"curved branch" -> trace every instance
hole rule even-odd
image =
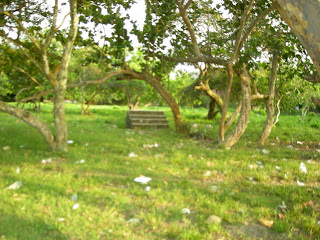
[[[38,118],[34,116],[29,112],[14,106],[9,105],[4,102],[0,101],[0,111],[7,113],[25,122],[32,127],[35,128],[43,135],[51,150],[55,149],[56,145],[54,140],[55,138],[51,131],[51,129],[45,123],[41,122]]]

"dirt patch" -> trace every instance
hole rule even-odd
[[[235,239],[239,240],[243,239],[244,240],[256,240],[260,239],[271,240],[277,240],[281,239],[284,240],[289,239],[287,235],[284,233],[280,234],[273,232],[269,229],[263,226],[256,224],[251,224],[247,225],[241,226],[236,226],[232,225],[226,226],[226,231],[231,238],[231,239]]]

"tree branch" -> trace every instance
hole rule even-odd
[[[237,37],[235,46],[231,57],[229,61],[231,64],[236,59],[240,49],[241,45],[241,40],[245,24],[252,8],[255,0],[251,0],[249,4],[245,10],[242,16],[240,23],[240,25]]]
[[[239,45],[239,48],[241,48],[248,37],[257,24],[263,19],[271,12],[276,9],[276,5],[272,5],[271,7],[267,9],[258,16],[250,25],[247,29],[242,38]]]
[[[190,35],[194,50],[194,55],[198,58],[201,54],[198,44],[196,36],[192,25],[189,19],[186,11],[192,1],[190,0],[188,2],[185,7],[183,4],[183,3],[177,0],[176,1],[180,14],[187,28]]]

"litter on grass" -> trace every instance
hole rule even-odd
[[[279,170],[282,169],[278,166],[274,167],[277,169],[275,170]]]
[[[78,204],[74,204],[72,208],[74,210],[78,209],[79,208],[79,204],[77,203]]]
[[[151,189],[150,185],[149,187],[148,185],[145,189],[146,192],[149,192]]]
[[[146,184],[153,179],[151,179],[151,178],[143,176],[141,176],[136,178],[135,177],[134,182],[143,183],[141,184]]]
[[[128,220],[127,223],[140,223],[140,220],[137,218],[132,218]]]
[[[62,221],[66,220],[63,218],[59,218],[58,221],[62,222]]]
[[[82,159],[78,161],[73,162],[75,163],[73,164],[84,164],[86,162],[84,161],[86,160]]]
[[[181,211],[182,214],[190,214],[191,213],[190,209],[186,208],[183,208]]]
[[[303,142],[299,141],[297,141],[297,144],[302,145],[303,145]]]
[[[154,148],[158,148],[160,146],[156,143],[152,144],[145,144],[144,143],[143,148],[148,149]]]
[[[71,198],[72,200],[72,201],[76,202],[78,198],[77,194],[73,194]]]
[[[300,172],[305,173],[307,173],[307,169],[304,163],[302,162],[301,161],[300,166],[299,168]]]
[[[50,158],[46,159],[44,159],[40,162],[43,164],[48,164],[52,163],[52,159]]]
[[[6,189],[11,190],[16,190],[22,187],[22,182],[21,181],[17,181],[7,187]]]
[[[262,149],[262,153],[265,154],[270,154],[270,151],[265,149]]]
[[[75,142],[72,140],[68,140],[67,143],[69,144],[73,144]]]
[[[133,158],[133,157],[137,157],[137,155],[133,152],[131,152],[128,156],[128,157]]]
[[[5,151],[9,150],[11,148],[8,146],[4,146],[3,149]]]
[[[295,181],[297,182],[298,186],[305,186],[305,184],[304,183],[299,181],[300,180]]]
[[[20,168],[18,167],[15,172],[17,173],[15,174],[20,174]]]

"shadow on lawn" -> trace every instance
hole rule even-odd
[[[9,239],[22,239],[26,240],[43,239],[54,239],[59,240],[70,239],[63,234],[53,225],[49,225],[41,221],[36,219],[32,220],[27,220],[14,215],[9,214],[5,214],[0,211],[0,238]]]

